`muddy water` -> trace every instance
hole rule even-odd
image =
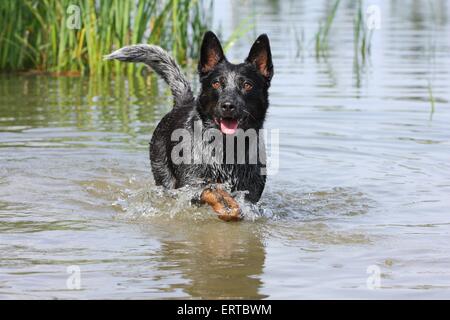
[[[153,185],[148,158],[148,142],[157,122],[171,107],[164,84],[140,78],[107,81],[79,78],[60,78],[2,75],[0,83],[0,298],[413,298],[450,298],[450,292],[450,130],[449,94],[450,90],[450,5],[445,1],[373,1],[381,7],[381,29],[376,31],[372,40],[372,53],[366,60],[356,59],[353,49],[354,4],[344,1],[331,31],[329,57],[315,58],[313,36],[330,5],[325,1],[265,1],[249,3],[226,2],[217,7],[215,23],[225,37],[247,16],[256,27],[229,50],[231,60],[245,58],[251,42],[258,33],[267,32],[271,38],[276,71],[271,90],[271,106],[266,129],[280,129],[279,171],[269,177],[266,189],[258,208],[245,207],[247,219],[240,223],[222,223],[208,209],[189,207],[189,192],[164,192]],[[435,99],[434,113],[430,101],[429,86]]]

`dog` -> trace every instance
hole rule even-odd
[[[198,97],[194,97],[191,87],[177,64],[171,56],[159,46],[143,44],[126,46],[104,57],[108,60],[114,59],[126,62],[139,62],[147,65],[163,78],[170,88],[174,99],[173,109],[161,119],[154,132],[150,144],[150,156],[152,172],[157,185],[172,189],[187,186],[198,186],[203,190],[196,200],[201,203],[209,204],[222,220],[229,221],[241,219],[242,214],[238,204],[230,194],[237,191],[244,191],[246,200],[252,203],[258,202],[263,192],[267,176],[261,172],[265,167],[265,152],[262,135],[253,140],[247,139],[241,149],[246,159],[250,158],[250,150],[257,150],[260,156],[254,163],[239,162],[235,154],[227,158],[237,147],[215,150],[219,158],[227,159],[226,163],[212,163],[184,162],[180,163],[173,161],[174,152],[179,141],[174,141],[172,134],[177,130],[183,130],[191,134],[187,142],[192,148],[186,152],[194,158],[198,156],[201,160],[208,148],[204,148],[212,139],[198,143],[193,137],[197,128],[202,134],[211,129],[217,130],[222,137],[215,136],[214,140],[229,141],[242,132],[262,129],[269,105],[268,92],[274,72],[269,39],[266,34],[260,35],[253,44],[247,57],[243,63],[235,64],[229,62],[225,56],[219,39],[213,32],[207,31],[203,38],[198,66],[198,71],[201,87]]]

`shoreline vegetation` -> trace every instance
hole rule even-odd
[[[142,72],[145,66],[133,64],[124,64],[117,61],[104,61],[103,56],[123,46],[139,43],[157,44],[170,52],[182,67],[188,66],[198,55],[203,34],[212,24],[213,0],[135,0],[131,1],[111,0],[18,0],[16,1],[0,1],[0,72],[5,73],[9,72],[30,75],[41,75],[74,77],[84,75],[94,76],[115,75],[129,75]],[[326,58],[331,50],[329,40],[337,13],[342,4],[341,0],[334,0],[329,6],[326,16],[319,22],[318,29],[314,36],[314,52],[317,59]],[[370,55],[372,31],[366,31],[362,0],[358,0],[355,5],[354,36],[355,61],[365,63],[366,56]],[[250,18],[242,20],[225,43],[225,52],[237,40],[254,27]],[[305,50],[304,41],[304,29],[300,39],[296,33],[297,49],[297,56]]]
[[[138,65],[103,61],[103,56],[123,46],[136,43],[155,43],[170,51],[179,63],[184,66],[197,55],[201,38],[211,22],[212,1],[194,0],[169,0],[165,1],[147,0],[124,1],[113,0],[19,0],[17,1],[0,1],[0,72],[10,72],[32,74],[41,74],[57,76],[79,76],[83,75],[98,76],[110,74],[121,75],[134,73],[145,67]]]

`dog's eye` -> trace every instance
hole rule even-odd
[[[249,91],[254,87],[248,82],[244,82],[244,85],[243,86],[244,90],[248,92]]]
[[[221,86],[220,82],[216,80],[217,81],[215,81],[212,83],[212,87],[215,89],[219,89]]]

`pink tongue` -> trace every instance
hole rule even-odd
[[[234,134],[236,131],[238,125],[238,121],[233,119],[221,119],[220,122],[220,128],[223,134]]]

